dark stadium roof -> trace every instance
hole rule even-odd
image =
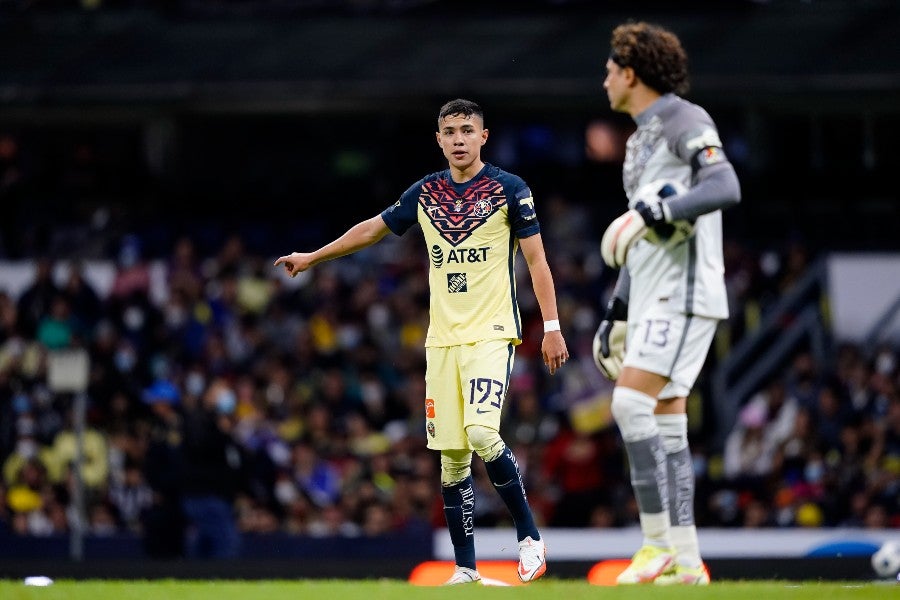
[[[571,7],[531,6],[516,16],[497,9],[479,11],[473,4],[446,15],[427,2],[408,2],[430,8],[397,13],[335,14],[323,11],[239,11],[240,4],[212,4],[199,6],[231,6],[231,10],[204,16],[201,10],[173,15],[145,10],[14,14],[0,21],[0,106],[51,105],[90,102],[111,102],[143,105],[164,102],[251,109],[306,110],[335,109],[471,90],[481,97],[527,98],[531,101],[591,101],[600,92],[609,33],[614,24],[631,17],[662,22],[680,34],[690,54],[695,93],[706,96],[729,94],[737,101],[773,97],[809,97],[819,91],[865,94],[873,100],[900,91],[900,2],[861,0],[857,2],[722,2],[717,10],[664,9],[665,3],[636,4],[646,8],[625,12],[626,3],[571,3]]]

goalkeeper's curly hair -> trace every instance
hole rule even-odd
[[[687,55],[678,37],[670,31],[658,25],[645,22],[629,22],[617,26],[613,31],[611,37],[611,59],[620,66],[633,68],[637,76],[649,87],[662,94],[673,92],[679,95],[687,93],[689,86]]]

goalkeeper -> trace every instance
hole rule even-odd
[[[646,22],[629,22],[614,28],[604,84],[612,110],[630,114],[638,126],[627,142],[623,173],[624,190],[629,199],[629,210],[610,224],[601,241],[602,258],[611,267],[622,270],[595,339],[595,359],[604,375],[616,381],[611,410],[622,435],[630,464],[631,480],[639,509],[643,543],[617,583],[704,584],[710,582],[700,557],[693,510],[694,478],[687,434],[686,400],[704,363],[719,321],[728,317],[723,260],[721,210],[740,202],[740,187],[735,171],[725,156],[715,124],[705,110],[681,97],[688,89],[687,57],[675,33]]]

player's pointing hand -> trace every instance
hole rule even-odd
[[[312,266],[311,257],[310,253],[305,253],[295,252],[289,255],[279,257],[274,263],[274,266],[284,265],[285,269],[289,276],[293,277],[306,270]]]

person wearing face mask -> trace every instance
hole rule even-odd
[[[197,401],[193,399],[199,399],[205,390],[207,382],[206,377],[201,370],[194,368],[188,372],[184,379],[184,388],[186,399]]]
[[[185,407],[182,449],[183,464],[182,495],[182,507],[187,523],[185,539],[185,551],[189,558],[233,558],[238,556],[240,549],[240,539],[233,507],[235,497],[244,485],[244,454],[232,435],[237,396],[227,380],[217,379],[211,382],[201,396]]]

